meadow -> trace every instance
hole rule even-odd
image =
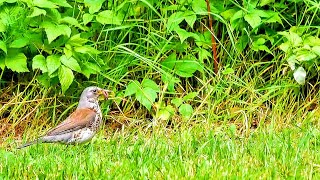
[[[164,1],[148,0],[69,1],[43,0],[38,1],[22,0],[0,0],[0,179],[318,179],[320,175],[320,130],[319,87],[320,31],[319,2],[311,0],[281,1],[263,0],[259,1],[189,0]],[[100,102],[103,116],[103,127],[90,143],[78,145],[38,144],[19,150],[15,147],[42,135],[67,117],[77,106],[82,89],[93,85],[111,90],[109,100]]]

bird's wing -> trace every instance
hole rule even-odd
[[[76,109],[66,120],[62,122],[58,125],[52,129],[47,133],[48,136],[55,135],[63,134],[83,128],[90,124],[90,122],[94,121],[96,114],[96,112],[90,109],[86,108],[81,108],[83,109]]]

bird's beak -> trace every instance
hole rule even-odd
[[[108,98],[109,94],[107,93],[112,92],[110,90],[100,89],[99,91],[99,95],[103,95],[106,101]]]

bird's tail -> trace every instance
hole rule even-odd
[[[17,147],[17,149],[21,149],[27,147],[31,145],[36,144],[42,141],[41,140],[40,138],[37,139],[30,142],[28,142],[22,145]]]

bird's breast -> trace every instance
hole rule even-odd
[[[74,139],[74,143],[83,143],[87,142],[91,140],[95,134],[95,132],[88,128],[85,128],[81,129],[74,133],[73,137]]]

